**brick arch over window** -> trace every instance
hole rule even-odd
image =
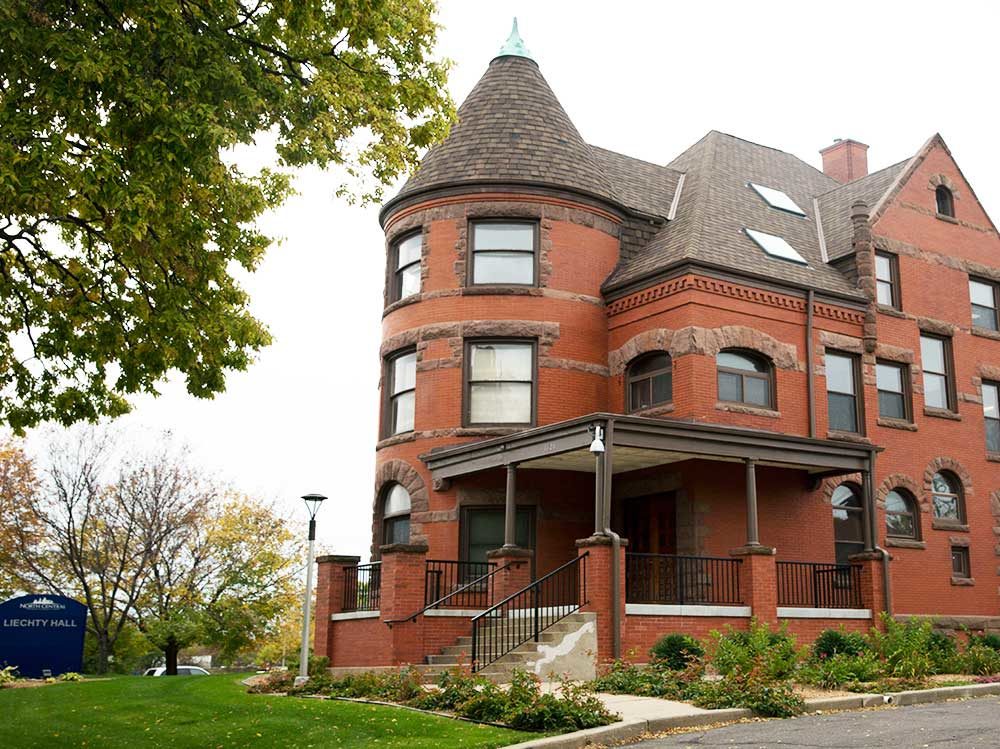
[[[761,331],[745,326],[725,326],[717,328],[690,326],[676,331],[660,328],[643,331],[632,338],[617,350],[609,352],[609,367],[612,375],[620,375],[636,356],[653,351],[665,351],[674,358],[688,354],[714,356],[724,349],[740,349],[758,353],[767,357],[776,369],[783,369],[804,371],[804,364],[798,360],[797,347],[793,344],[784,343]]]
[[[951,193],[954,200],[959,199],[959,191],[957,186],[954,181],[944,174],[934,174],[929,181],[929,190],[935,190],[940,186],[946,187]]]
[[[891,474],[882,481],[876,491],[876,505],[884,510],[886,496],[892,490],[901,488],[905,490],[915,498],[922,512],[929,512],[931,507],[926,495],[916,481],[906,474]]]
[[[929,502],[933,493],[932,481],[935,474],[942,471],[949,472],[955,476],[961,484],[963,499],[968,507],[969,498],[973,496],[973,488],[971,476],[967,470],[957,461],[948,457],[941,456],[933,459],[928,465],[924,472],[923,481],[923,492],[922,497],[924,501]]]
[[[841,485],[845,483],[855,484],[860,488],[863,484],[863,478],[861,473],[854,473],[841,476],[832,477],[824,479],[819,490],[823,502],[827,505],[832,505],[832,496],[835,490]]]
[[[396,459],[384,463],[377,469],[373,504],[372,551],[373,557],[377,556],[383,518],[383,497],[385,489],[389,484],[398,483],[406,489],[410,497],[411,509],[410,544],[427,542],[423,532],[423,520],[429,509],[428,491],[420,474],[409,463]]]

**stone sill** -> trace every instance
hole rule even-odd
[[[641,604],[637,603],[626,603],[626,615],[641,616],[680,616],[703,617],[733,617],[748,618],[752,616],[751,608],[747,606],[705,605]]]
[[[918,429],[917,425],[911,422],[904,420],[886,417],[879,417],[877,420],[877,425],[881,427],[916,432]]]
[[[939,213],[935,213],[935,217],[940,220],[957,225],[960,222],[954,217]]]
[[[897,308],[885,305],[877,304],[877,311],[878,313],[902,319],[906,319],[906,314]]]
[[[968,524],[938,518],[932,520],[932,528],[936,530],[947,530],[961,532],[969,532],[970,529]]]
[[[872,619],[871,609],[849,609],[827,608],[795,607],[777,607],[777,618],[828,619]]]
[[[674,412],[675,406],[672,402],[630,412],[629,415],[643,417],[656,417]]]
[[[988,452],[986,455],[986,460],[990,462],[995,462],[1000,463],[1000,453],[996,453]]]
[[[775,410],[735,403],[719,401],[715,405],[715,409],[721,411],[779,419],[781,418],[781,413]]]
[[[376,618],[380,617],[380,611],[376,610],[377,611],[357,611],[336,613],[330,614],[330,621],[343,621],[363,619]]]
[[[925,406],[923,410],[924,415],[930,417],[941,418],[956,421],[961,421],[962,417],[960,414],[946,409]]]
[[[968,578],[954,577],[954,575],[951,579],[951,584],[954,586],[960,586],[967,587],[976,585],[974,578]]]
[[[912,539],[887,537],[884,544],[888,547],[915,549],[926,549],[926,542]]]
[[[872,444],[871,440],[864,436],[856,433],[839,431],[837,430],[830,430],[827,434],[827,439],[837,440],[859,444],[871,445]]]
[[[991,329],[974,326],[970,330],[971,335],[988,339],[1000,341],[1000,331],[992,330]]]
[[[484,284],[482,285],[467,286],[462,288],[460,294],[464,296],[496,295],[511,296],[541,296],[542,292],[541,288],[534,284],[500,284],[492,285]]]
[[[481,614],[486,610],[442,609],[429,609],[423,612],[424,616],[431,617],[447,617],[470,618]]]

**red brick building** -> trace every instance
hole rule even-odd
[[[315,649],[340,667],[473,659],[481,669],[530,648],[568,649],[567,634],[589,631],[601,658],[646,648],[664,631],[703,633],[727,623],[745,628],[750,616],[786,623],[805,640],[828,626],[870,627],[880,614],[935,616],[940,626],[1000,627],[1000,319],[1000,238],[941,137],[934,135],[910,159],[869,175],[864,144],[844,139],[823,150],[823,172],[790,154],[713,131],[664,167],[585,144],[515,32],[459,110],[459,122],[381,214],[387,249],[381,424],[373,502],[372,563],[334,555],[320,559]]]

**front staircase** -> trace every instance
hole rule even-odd
[[[523,643],[520,638],[509,635],[507,627],[495,623],[480,626],[479,636],[489,638],[506,652],[477,673],[497,683],[509,682],[513,669],[520,669],[534,673],[544,680],[549,680],[551,674],[561,675],[567,672],[578,678],[592,678],[593,664],[596,651],[596,614],[577,612],[568,615],[539,633],[537,643],[533,638]],[[469,667],[472,647],[472,636],[457,637],[455,644],[444,647],[440,653],[427,656],[427,676],[458,666]]]

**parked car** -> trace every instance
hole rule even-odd
[[[177,668],[177,675],[182,676],[196,676],[209,675],[209,672],[203,668],[191,665],[179,665]],[[143,676],[162,676],[166,675],[166,667],[162,666],[160,667],[150,668],[145,671]]]

